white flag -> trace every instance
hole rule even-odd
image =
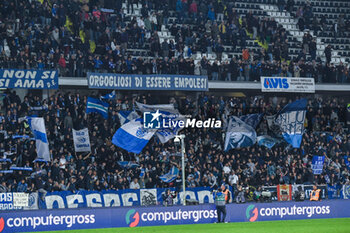
[[[85,128],[81,130],[74,130],[73,128],[73,138],[74,142],[75,152],[90,152],[91,150],[88,128]]]

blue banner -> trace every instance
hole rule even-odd
[[[171,90],[204,91],[208,91],[208,76],[175,75],[158,75],[154,74],[146,75],[119,74],[104,73],[88,73],[87,75],[89,88],[102,89],[114,89],[143,90]]]
[[[323,168],[325,157],[326,156],[313,156],[312,163],[311,168],[312,166],[313,174],[317,175],[318,174],[322,174]]]
[[[2,213],[0,220],[0,226],[3,232],[27,232],[52,231],[82,229],[114,228],[117,227],[135,227],[167,225],[194,224],[213,223],[217,221],[217,212],[214,204],[203,204],[205,205],[186,206],[164,207],[159,206],[147,207],[104,208],[51,210],[42,210],[24,211],[6,212]],[[333,201],[312,202],[308,201],[302,202],[249,203],[245,204],[229,204],[226,206],[227,212],[226,221],[231,222],[245,222],[266,221],[287,220],[310,219],[341,218],[346,218],[350,217],[350,202],[346,200],[331,200]]]
[[[342,187],[338,185],[328,185],[330,184],[327,185],[328,199],[339,199],[340,197],[340,192]]]
[[[58,71],[54,70],[32,70],[10,69],[0,69],[0,88],[12,88],[35,89],[58,89],[59,85],[58,84]]]
[[[163,204],[162,195],[166,189],[162,188],[155,188],[153,189],[142,189],[138,190],[130,189],[114,191],[116,190],[94,191],[78,191],[75,193],[68,191],[52,192],[48,192],[45,198],[45,202],[39,200],[39,205],[41,209],[73,208],[94,207],[132,206]],[[214,203],[210,187],[203,187],[201,188],[190,188],[186,189],[186,198],[198,201],[200,204],[207,203]],[[174,205],[181,204],[179,200],[182,200],[182,192],[179,192],[174,200]],[[175,191],[175,188],[170,188],[170,190]]]

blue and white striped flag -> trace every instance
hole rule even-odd
[[[130,121],[130,122],[123,125],[117,130],[112,139],[112,143],[119,147],[120,147],[130,152],[134,153],[139,154],[142,150],[145,147],[156,131],[154,129],[150,129],[144,128],[143,124],[143,120],[140,118]]]
[[[27,120],[36,140],[36,147],[37,151],[38,159],[42,159],[46,161],[50,161],[49,143],[48,143],[45,126],[44,119],[40,117],[27,117]]]
[[[102,98],[100,99],[115,99],[116,95],[115,90],[110,93],[100,97]]]
[[[169,172],[159,177],[163,182],[169,183],[176,179],[177,175],[178,177],[179,172],[178,168],[174,166],[173,166]]]
[[[123,125],[127,123],[132,120],[136,119],[140,117],[137,113],[136,111],[120,111],[119,110],[118,115],[121,125]]]
[[[101,100],[90,97],[89,96],[87,100],[87,104],[86,113],[88,113],[95,112],[101,114],[106,120],[108,117],[108,110],[109,104],[102,101]]]

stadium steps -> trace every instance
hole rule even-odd
[[[290,35],[295,38],[301,43],[302,43],[304,34],[304,32],[300,31],[297,24],[297,21],[290,13],[286,11],[280,12],[277,6],[275,5],[266,5],[261,4],[260,6],[270,17],[274,18],[276,22],[283,26]],[[326,59],[324,54],[324,50],[326,46],[322,41],[321,39],[316,37],[317,50],[316,53],[317,57],[320,57],[322,61],[325,61]],[[333,49],[332,54],[332,62],[336,64],[340,63],[340,58],[338,54],[339,51]],[[289,48],[289,51],[298,49],[298,48],[293,47],[295,48]],[[315,37],[314,33],[311,30],[310,33],[313,37]],[[301,48],[299,47],[299,51],[297,52],[300,52]]]

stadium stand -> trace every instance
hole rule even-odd
[[[302,1],[265,1],[259,0],[239,1],[197,1],[175,0],[161,1],[154,0],[145,2],[135,1],[102,1],[89,1],[85,3],[78,1],[1,1],[1,21],[0,32],[3,39],[0,44],[1,60],[1,67],[50,69],[59,68],[61,76],[82,77],[89,71],[122,73],[193,74],[208,74],[211,80],[234,81],[258,81],[261,75],[274,76],[314,77],[317,82],[345,83],[349,81],[349,57],[350,49],[349,38],[349,4],[345,1],[328,2],[310,1],[306,4]]]
[[[178,162],[177,151],[172,142],[161,144],[156,138],[152,139],[140,155],[129,153],[111,144],[111,138],[120,124],[117,114],[118,110],[131,110],[136,109],[135,101],[154,104],[159,100],[153,95],[135,95],[110,101],[109,118],[105,120],[98,114],[87,115],[85,111],[87,98],[78,94],[56,94],[44,100],[30,94],[21,102],[15,92],[8,93],[3,101],[3,109],[6,113],[1,115],[1,134],[0,155],[3,159],[1,165],[1,170],[8,170],[13,166],[30,168],[34,171],[16,171],[8,174],[0,172],[1,192],[23,191],[30,192],[38,190],[42,192],[68,190],[74,192],[81,190],[120,190],[130,188],[176,187],[180,190],[181,178],[167,184],[158,178],[169,171],[173,164]],[[343,159],[344,155],[350,156],[350,138],[345,124],[346,118],[345,104],[343,98],[309,98],[308,105],[306,132],[300,149],[288,148],[286,143],[280,143],[270,150],[257,145],[223,153],[224,138],[222,129],[183,129],[186,136],[187,165],[186,170],[187,178],[186,187],[197,187],[204,186],[215,188],[224,181],[235,189],[238,185],[255,187],[268,186],[280,184],[349,184],[349,172]],[[230,114],[237,116],[253,113],[265,113],[269,115],[277,112],[291,99],[283,98],[280,103],[277,98],[267,99],[259,97],[231,98],[208,96],[203,94],[196,100],[187,99],[183,100],[169,99],[183,113],[193,112],[193,117],[204,119],[213,117],[224,120]],[[51,152],[52,162],[33,161],[36,157],[35,142],[29,138],[17,137],[18,135],[31,134],[29,126],[19,118],[29,114],[44,116]],[[71,129],[89,127],[92,149],[91,153],[74,153]],[[326,155],[324,172],[320,175],[313,175],[311,168],[312,154]],[[138,168],[124,168],[119,165],[118,161],[130,161],[135,164],[139,164]],[[258,135],[268,132],[267,123],[264,119],[257,129]],[[145,176],[139,180],[141,169],[145,169]]]

